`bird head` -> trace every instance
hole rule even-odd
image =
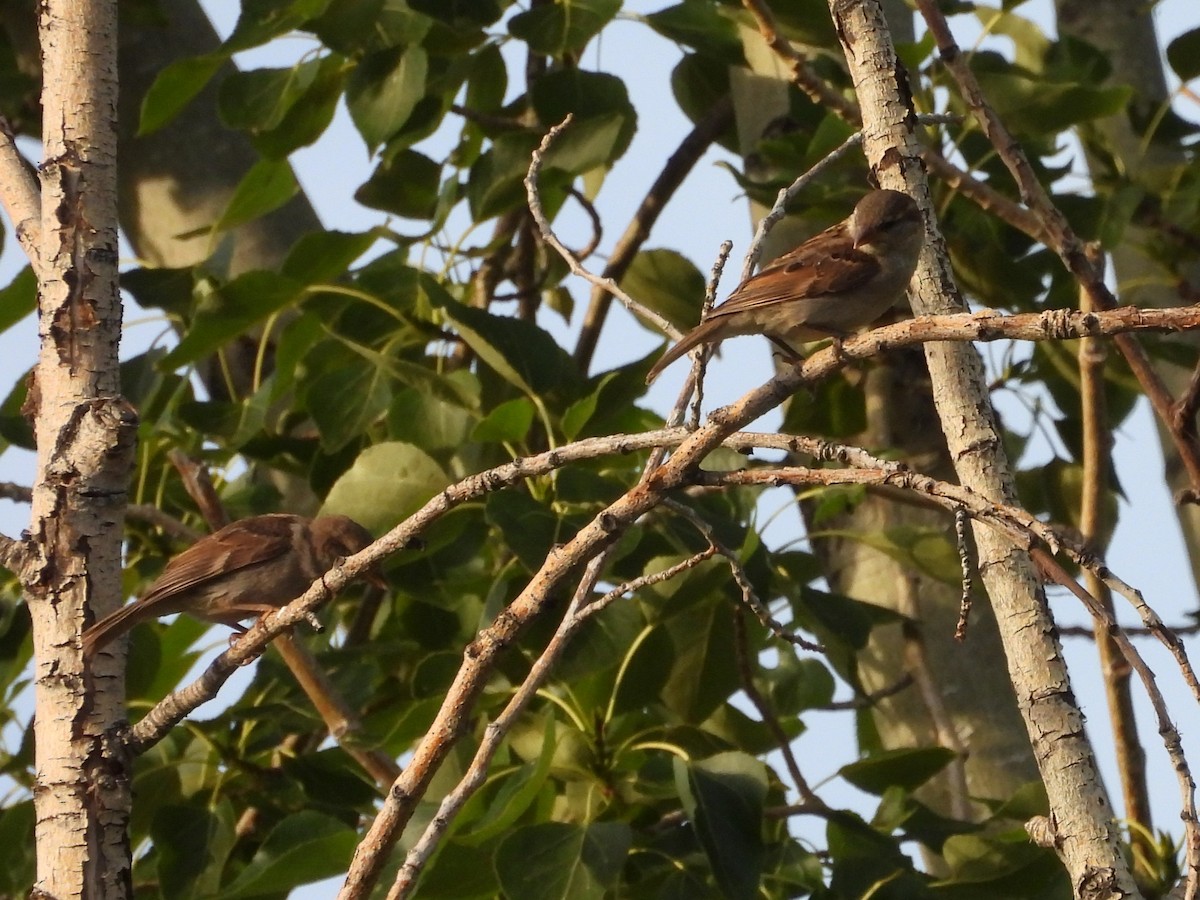
[[[882,189],[867,193],[856,205],[850,220],[850,234],[856,248],[861,248],[865,245],[888,246],[907,245],[923,236],[923,226],[919,209],[914,201],[906,194],[897,191]]]
[[[311,527],[315,554],[324,565],[331,566],[338,560],[352,555],[364,549],[374,541],[373,536],[361,525],[349,517],[340,515],[318,517],[313,520]],[[361,576],[370,583],[385,590],[388,586],[375,566]]]

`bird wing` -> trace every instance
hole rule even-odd
[[[205,543],[210,545],[197,553],[195,544],[169,562],[159,577],[138,601],[145,604],[161,597],[176,595],[221,575],[261,564],[290,552],[293,542],[293,531],[298,517],[284,514],[262,516],[234,523],[216,532]]]
[[[838,235],[833,232],[844,227],[839,225],[782,256],[736,288],[727,300],[714,310],[710,318],[753,310],[781,301],[792,299],[797,302],[826,295],[851,291],[873,279],[881,269],[876,257],[854,247],[848,234]]]

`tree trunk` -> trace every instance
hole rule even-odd
[[[982,602],[975,611],[966,644],[953,640],[958,608],[959,592],[862,542],[845,539],[824,539],[813,542],[830,585],[842,594],[898,611],[915,621],[912,629],[892,626],[877,629],[857,662],[866,688],[877,691],[912,675],[915,686],[875,704],[871,713],[880,742],[889,749],[939,744],[961,752],[961,758],[922,789],[921,799],[942,814],[970,819],[976,811],[969,798],[1005,798],[1038,775],[1005,668],[1004,654],[991,612]],[[858,446],[896,448],[916,469],[942,478],[953,473],[934,409],[927,368],[919,350],[905,350],[874,359],[865,376],[868,430],[849,439]],[[745,38],[746,55],[756,74],[734,78],[734,93],[742,155],[753,153],[762,130],[787,111],[788,74],[755,31]],[[826,527],[865,534],[898,528],[941,529],[950,537],[954,531],[944,512],[897,504],[893,498],[871,495]],[[771,232],[763,259],[770,259],[797,243],[797,236],[780,227]],[[900,40],[912,39],[912,14],[901,4],[894,4]],[[751,207],[756,222],[767,211]]]
[[[1000,627],[1009,674],[1050,802],[1054,846],[1064,863],[1077,896],[1101,898],[1133,897],[1138,895],[1120,846],[1120,835],[1083,726],[1083,716],[1075,702],[1053,623],[1027,553],[991,528],[977,523],[974,528],[979,570]],[[831,0],[830,10],[851,71],[863,115],[865,155],[881,186],[907,190],[929,210],[929,191],[916,139],[910,125],[913,115],[882,9],[877,0],[865,0],[853,5]],[[1015,501],[1012,476],[987,392],[981,360],[972,344],[928,343],[924,347],[941,428],[961,485],[1005,504]],[[933,243],[925,247],[914,279],[913,306],[917,315],[965,311],[946,263],[944,245],[933,221],[928,222]]]
[[[51,897],[128,897],[130,856],[126,832],[130,803],[127,769],[105,770],[100,746],[109,730],[125,714],[122,662],[107,657],[85,667],[78,638],[86,617],[104,615],[121,603],[121,547],[126,486],[134,452],[137,416],[119,395],[117,360],[121,315],[117,286],[116,163],[116,0],[50,0],[42,5],[39,24],[45,75],[40,257],[34,264],[39,277],[40,355],[27,409],[36,417],[37,471],[32,500],[31,547],[35,557],[24,579],[33,624],[35,688],[37,892]],[[106,689],[93,692],[92,681]]]

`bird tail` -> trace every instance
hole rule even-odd
[[[719,341],[723,336],[722,327],[725,323],[720,319],[710,319],[701,323],[685,335],[659,359],[646,375],[646,384],[652,383],[665,368],[685,354],[701,344]]]
[[[144,618],[144,606],[135,601],[105,617],[85,631],[82,638],[82,648],[84,657],[90,657],[101,647],[109,643],[128,631]]]

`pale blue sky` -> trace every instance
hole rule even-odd
[[[1108,560],[1112,569],[1138,588],[1169,623],[1196,607],[1197,598],[1157,461],[1157,442],[1145,404],[1118,435],[1114,450],[1118,474],[1129,494]],[[673,149],[690,125],[678,110],[669,90],[669,74],[680,52],[639,23],[628,21],[613,25],[582,60],[586,68],[640,73],[629,85],[640,126],[629,152],[612,171],[597,204],[606,227],[602,251],[613,243],[641,199],[665,153]],[[706,272],[721,240],[733,239],[735,264],[749,241],[750,224],[745,202],[729,175],[716,164],[724,153],[710,150],[665,211],[648,246],[677,248]],[[326,226],[349,230],[364,229],[381,222],[381,214],[355,204],[352,194],[370,170],[370,160],[343,110],[323,140],[293,157],[300,180]],[[730,341],[708,371],[707,408],[731,401],[771,376],[770,354],[761,338]],[[854,757],[852,716],[828,713],[795,746],[803,769],[814,784],[820,782]],[[1101,683],[1091,643],[1073,639],[1067,646],[1075,689],[1090,718],[1092,731],[1111,791],[1116,789]],[[614,305],[613,320],[598,346],[596,368],[608,368],[644,355],[661,342]],[[1138,721],[1148,752],[1157,825],[1178,834],[1178,791],[1149,717]],[[1187,746],[1195,747],[1200,728],[1196,705],[1181,687],[1172,663],[1147,640],[1138,643],[1156,669]],[[37,333],[31,320],[0,336],[0,358],[10,359],[1,392],[35,361]],[[1162,42],[1200,24],[1200,6],[1193,0],[1164,0],[1155,10]],[[123,356],[134,355],[160,334],[163,324],[130,310]],[[0,458],[0,479],[27,484],[32,480],[32,454],[11,451]],[[281,66],[310,47],[303,39],[289,39],[253,56],[254,61]],[[670,369],[654,386],[649,402],[664,411],[680,387],[684,366]],[[29,508],[5,502],[0,503],[0,529],[11,536],[27,526]],[[794,540],[801,533],[797,517],[792,512],[778,517],[768,533],[774,545]],[[542,323],[559,336],[575,332],[588,295],[587,286],[573,281],[577,317],[570,330],[551,314]],[[223,36],[232,29],[237,6],[224,0],[206,0],[205,5]],[[6,284],[23,262],[10,236],[0,260],[0,284]],[[1083,623],[1087,618],[1072,599],[1056,599],[1053,606],[1064,622]],[[851,789],[835,781],[820,791],[832,805],[857,802]],[[1049,0],[1034,0],[1018,10],[1046,26],[1051,17]],[[822,841],[823,824],[800,819],[796,830]],[[671,4],[641,1],[627,4],[627,9],[644,14]],[[961,43],[968,46],[974,39],[962,19],[952,22]],[[1200,105],[1182,100],[1178,108],[1187,118],[1200,119]],[[332,896],[333,882],[300,892],[307,897]],[[771,514],[787,502],[778,496],[763,510]],[[1006,419],[1020,422],[1020,410],[1004,408]],[[774,414],[759,425],[773,429],[780,419]],[[1146,706],[1137,688],[1138,706]]]

